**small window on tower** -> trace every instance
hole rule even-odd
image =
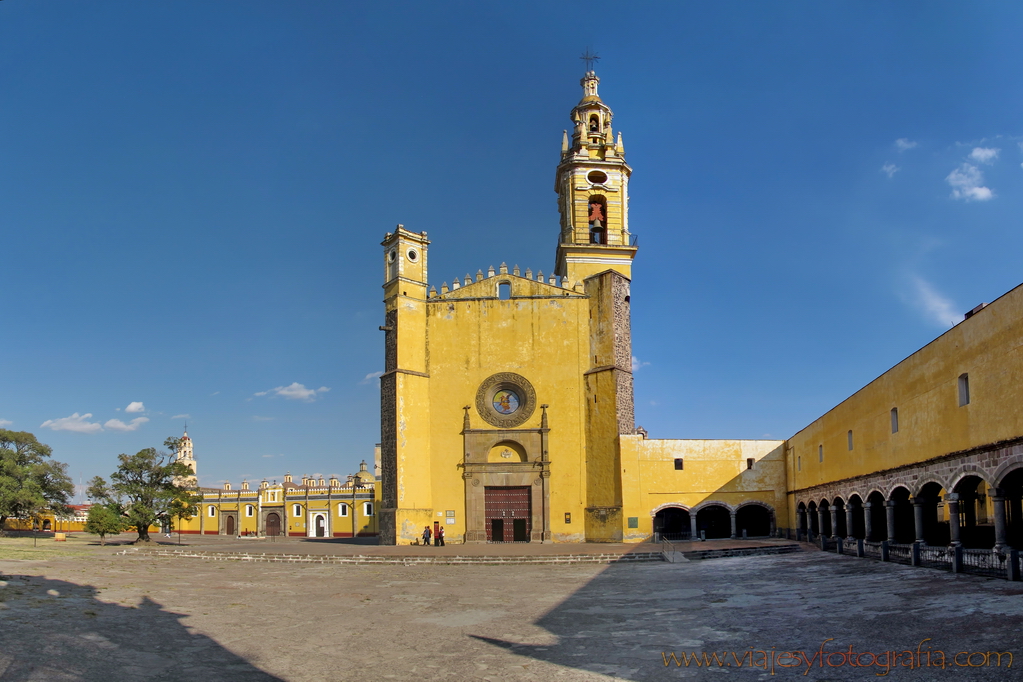
[[[600,131],[600,123],[599,118],[596,114],[592,114],[589,120],[589,131],[596,133]]]

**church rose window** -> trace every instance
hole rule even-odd
[[[529,419],[536,407],[535,391],[530,383],[523,377],[514,373],[506,372],[493,375],[482,383],[477,392],[476,406],[479,414],[487,423],[500,428],[510,428],[519,426]]]

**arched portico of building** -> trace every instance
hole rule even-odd
[[[670,503],[659,506],[651,512],[655,537],[675,541],[686,540],[692,538],[692,516],[688,507],[681,504]]]

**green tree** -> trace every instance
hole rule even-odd
[[[52,452],[50,447],[39,442],[33,434],[0,429],[0,530],[8,518],[38,518],[42,511],[48,508],[56,514],[65,514],[69,512],[68,504],[73,496],[74,489],[73,482],[67,474],[67,465],[50,459]]]
[[[105,504],[94,504],[89,510],[87,519],[84,528],[87,533],[99,535],[100,539],[100,544],[105,545],[105,535],[118,535],[124,528],[125,519],[118,510]]]
[[[155,448],[146,448],[133,455],[120,454],[118,458],[120,463],[109,484],[99,476],[93,478],[87,491],[88,497],[118,511],[123,518],[125,527],[135,529],[138,533],[137,543],[149,542],[149,526],[154,525],[172,525],[174,516],[189,517],[196,513],[201,498],[196,489],[182,482],[193,473],[189,467],[174,460],[173,455],[158,452]]]

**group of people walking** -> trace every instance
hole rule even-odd
[[[439,526],[435,535],[432,531],[429,526],[425,526],[422,536],[423,545],[428,546],[431,544],[431,538],[432,536],[434,546],[445,546],[444,540],[445,534],[444,526]]]

